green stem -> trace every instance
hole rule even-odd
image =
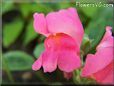
[[[73,81],[76,85],[77,83],[75,73],[75,71],[73,71]]]
[[[73,73],[73,80],[75,84],[81,84],[82,82],[81,81],[80,72],[79,74],[80,71],[79,70],[75,70]]]
[[[78,83],[81,83],[80,72],[79,70],[76,70],[77,78],[76,76]]]
[[[5,62],[5,58],[2,60],[3,62],[4,67],[9,79],[13,84],[14,82],[14,80],[12,75],[10,71],[6,61]]]

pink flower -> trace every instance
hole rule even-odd
[[[114,72],[113,74],[114,70],[114,66],[113,63],[114,65],[113,51],[114,47],[113,43],[114,39],[111,32],[111,27],[107,26],[106,28],[106,32],[103,38],[100,43],[97,47],[96,50],[98,51],[94,54],[96,55],[90,54],[87,55],[87,56],[85,65],[82,72],[82,76],[85,77],[91,77],[97,81],[98,82],[104,84],[110,84],[114,83]]]
[[[45,49],[40,56],[34,63],[32,66],[33,71],[34,70],[39,70],[43,65],[44,72],[52,72],[58,67],[62,71],[67,72],[71,72],[81,66],[79,51],[80,53],[80,46],[83,36],[84,33],[83,28],[77,13],[75,9],[73,8],[67,8],[69,9],[65,10],[64,9],[57,12],[53,12],[49,13],[45,18],[44,14],[40,13],[42,14],[35,13],[34,16],[34,25],[35,31],[46,36],[47,37],[44,43],[45,47]]]

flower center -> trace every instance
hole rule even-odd
[[[55,34],[50,35],[46,38],[45,43],[45,48],[48,49],[57,51],[58,50],[78,50],[78,47],[74,39],[68,35],[63,33],[57,33]]]

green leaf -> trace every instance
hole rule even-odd
[[[52,11],[53,11],[52,7],[48,6],[47,3],[41,3],[43,4],[39,3],[35,3],[30,6],[32,6],[32,10],[33,14],[35,12],[41,13],[39,12],[47,14],[48,13]]]
[[[21,3],[23,4],[18,4],[20,5],[20,9],[24,17],[28,15],[31,11],[31,7],[30,3]]]
[[[54,7],[54,10],[67,9],[71,7],[75,7],[75,4],[71,2],[60,1],[62,2],[55,3],[51,5],[49,4],[53,9]]]
[[[38,36],[38,33],[35,32],[33,26],[33,21],[34,20],[30,21],[26,29],[26,31],[25,36],[23,42],[24,40],[23,44],[24,42],[24,45],[26,45],[33,40]]]
[[[38,44],[35,48],[33,53],[36,58],[38,58],[44,49],[44,44],[42,43],[40,44]]]
[[[3,61],[5,59],[6,64],[7,64],[10,71],[21,71],[24,70],[22,71],[27,70],[31,70],[31,67],[34,61],[32,57],[33,56],[31,56],[24,52],[20,51],[11,51],[9,52],[8,52],[4,54],[3,55]],[[4,64],[3,67],[4,69]]]
[[[59,9],[67,8],[71,6],[71,4],[70,3],[62,2],[60,3],[58,3],[57,6]]]
[[[30,14],[28,13],[33,13],[38,12],[47,13],[53,10],[51,9],[53,8],[49,8],[51,7],[44,5],[46,4],[36,3],[21,3],[23,4],[18,4],[20,5],[20,9],[24,17],[28,16]]]
[[[3,28],[3,43],[4,47],[8,47],[13,43],[14,43],[17,38],[20,34],[23,28],[23,21],[19,20],[16,20],[10,23],[6,24],[5,25]]]
[[[81,7],[81,10],[89,17],[94,17],[95,13],[97,13],[97,12],[99,8],[97,7]]]
[[[3,2],[2,5],[2,14],[12,9],[13,8],[14,8],[13,2]]]
[[[96,15],[98,16],[95,16],[93,20],[90,22],[88,27],[86,28],[85,33],[88,34],[89,38],[93,40],[91,46],[91,50],[95,49],[93,50],[95,50],[96,47],[99,43],[102,38],[105,31],[106,26],[113,26],[113,8],[104,8],[100,11],[101,12]]]

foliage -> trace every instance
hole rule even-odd
[[[26,29],[26,33],[23,35],[25,36],[23,41],[24,45],[26,45],[37,37],[39,35],[34,31],[33,26],[33,21],[34,20],[30,21]]]
[[[24,52],[20,51],[11,51],[7,53],[6,52],[3,56],[3,60],[5,61],[5,64],[7,64],[10,71],[18,71],[31,70],[31,65],[32,65],[34,61],[32,56],[29,55]],[[3,68],[5,68],[4,64],[3,63]]]
[[[14,44],[14,40],[15,42],[16,40],[20,34],[23,28],[23,21],[19,19],[17,20],[15,20],[15,21],[5,25],[3,28],[3,44],[5,47],[9,47],[13,42]],[[15,23],[14,24],[14,22],[15,22]]]
[[[38,45],[37,45],[34,50],[34,52],[33,52],[35,57],[38,58],[43,51],[44,49],[44,44],[42,43]]]

